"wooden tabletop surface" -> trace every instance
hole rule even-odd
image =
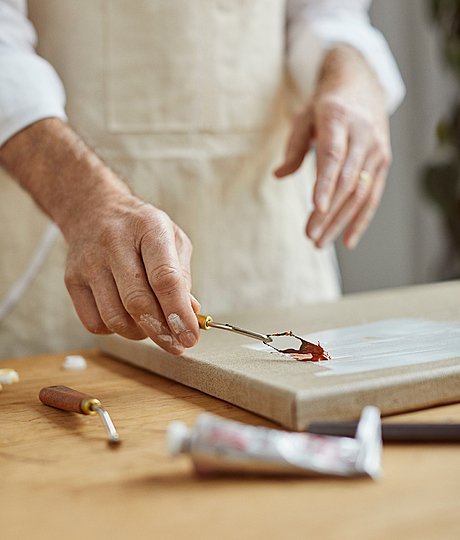
[[[65,354],[0,361],[0,367],[12,367],[20,373],[20,383],[4,387],[0,395],[0,536],[1,540],[72,539],[181,539],[352,539],[460,539],[460,445],[385,446],[383,460],[384,475],[381,480],[314,478],[196,478],[187,457],[172,458],[167,455],[164,430],[172,420],[180,419],[191,425],[199,413],[207,411],[255,425],[273,425],[262,418],[189,388],[124,364],[93,351],[84,351],[89,367],[81,372],[64,371],[61,367]],[[40,387],[63,384],[98,397],[109,411],[123,439],[122,445],[114,451],[107,446],[104,429],[97,418],[68,413],[44,406],[37,400]],[[460,421],[460,403],[391,418],[390,421]]]

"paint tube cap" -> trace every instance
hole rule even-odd
[[[179,454],[189,452],[190,448],[191,436],[190,431],[186,425],[182,422],[178,421],[174,421],[169,424],[167,432],[167,444],[168,450],[171,455],[175,456]]]

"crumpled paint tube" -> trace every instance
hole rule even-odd
[[[380,412],[377,407],[370,406],[363,408],[355,438],[291,432],[252,426],[228,420],[206,413],[199,416],[195,425],[190,430],[183,422],[172,422],[168,428],[168,448],[171,455],[190,454],[197,474],[235,473],[279,475],[321,475],[349,477],[354,476],[368,476],[376,480],[381,473],[381,458],[382,446]]]

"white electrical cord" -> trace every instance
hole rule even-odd
[[[25,270],[13,284],[7,292],[5,296],[0,302],[0,321],[2,321],[6,316],[17,304],[33,280],[37,275],[40,269],[44,263],[59,234],[59,230],[55,223],[50,222],[47,226],[38,245],[33,254],[28,265]]]

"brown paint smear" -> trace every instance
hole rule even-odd
[[[268,343],[266,343],[267,345],[281,353],[288,354],[297,361],[307,361],[316,362],[330,359],[330,356],[319,343],[316,345],[303,339],[289,331],[284,333],[269,334],[270,337],[279,336],[291,336],[299,340],[300,344],[298,349],[291,348],[283,349],[279,349]]]

